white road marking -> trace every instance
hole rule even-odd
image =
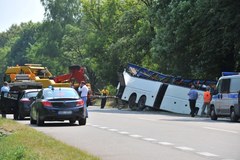
[[[208,152],[196,152],[199,154],[204,156],[213,157],[217,157],[219,156]]]
[[[148,141],[158,141],[156,139],[150,138],[143,138],[143,140]]]
[[[164,145],[175,145],[173,143],[165,142],[158,142],[159,144]]]
[[[122,134],[129,134],[129,132],[121,131],[121,132],[118,133]]]
[[[90,125],[94,127],[97,127],[101,129],[108,129],[110,131],[115,132],[119,132],[117,133],[128,135],[131,137],[136,138],[143,138],[141,139],[147,141],[152,142],[157,141],[156,139],[150,138],[144,138],[140,135],[135,134],[129,135],[129,133],[130,132],[123,131],[119,131],[116,129],[110,128],[98,125],[94,125],[89,123],[88,125]],[[204,152],[195,152],[198,154],[209,157],[217,157],[220,155],[212,154],[214,153]],[[204,127],[202,128],[208,129],[220,131],[228,132],[236,134],[239,132],[227,130],[215,128],[209,127]],[[185,151],[194,151],[195,149],[183,146],[178,146],[180,147],[176,147],[174,148],[179,149]],[[174,146],[174,144],[169,142],[158,142],[158,144],[169,146]],[[225,160],[235,160],[233,159],[222,159]],[[144,120],[148,120],[150,119],[146,119]],[[144,118],[139,118],[142,119]]]
[[[143,136],[139,135],[135,135],[137,134],[133,135],[129,135],[132,137],[137,138],[141,138]]]
[[[213,130],[227,132],[237,134],[239,133],[236,131],[227,130],[218,128],[208,127],[204,127],[202,128]]]
[[[119,130],[116,129],[107,129],[110,131],[115,132]]]
[[[174,147],[181,150],[189,151],[193,151],[195,149],[191,148],[182,146],[178,147]]]
[[[91,125],[94,127],[99,127],[99,125]]]

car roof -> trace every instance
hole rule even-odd
[[[236,78],[240,78],[240,75],[232,75],[228,76],[223,76],[219,78],[221,79],[227,79]]]
[[[75,90],[75,89],[68,87],[54,87],[50,88],[43,88],[43,90]]]
[[[27,92],[31,92],[36,91],[40,91],[42,89],[27,89],[22,91]]]

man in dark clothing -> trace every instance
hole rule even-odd
[[[107,88],[105,88],[101,91],[102,97],[103,95],[101,102],[101,109],[103,109],[104,108],[106,104],[107,97],[109,94],[109,90],[108,92]]]
[[[194,117],[196,113],[196,107],[195,109],[196,103],[197,98],[198,100],[198,93],[195,88],[194,85],[192,85],[190,90],[188,94],[189,98],[189,103],[191,112],[190,113],[192,117]]]
[[[1,113],[3,118],[6,118],[6,109],[7,101],[5,97],[8,97],[10,89],[7,82],[4,82],[3,86],[2,86],[0,91],[1,95],[1,100],[0,107]]]

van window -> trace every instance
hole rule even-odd
[[[232,79],[231,80],[230,92],[232,93],[235,92],[235,93],[240,91],[240,79],[238,78],[234,78]]]
[[[220,93],[229,93],[230,85],[230,79],[222,79],[222,80],[219,87],[220,87],[219,90],[220,88]]]

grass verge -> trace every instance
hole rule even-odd
[[[5,119],[0,117],[0,159],[3,160],[100,160],[100,158],[91,155],[85,152],[73,147],[56,140],[44,134],[24,125],[11,120]]]

